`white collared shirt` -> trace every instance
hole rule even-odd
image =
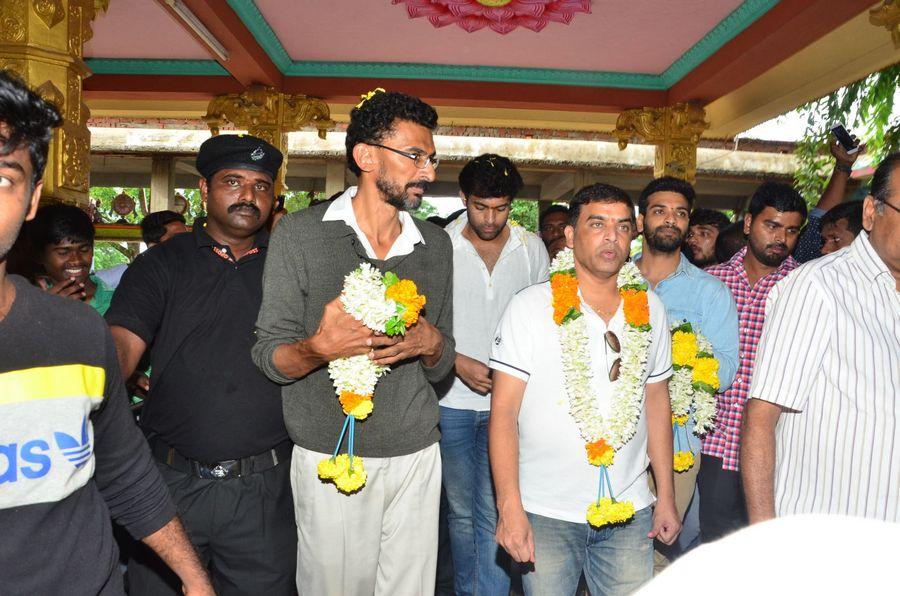
[[[777,516],[812,513],[851,515],[900,523],[900,297],[890,270],[871,245],[867,232],[861,232],[849,247],[804,264],[775,285],[770,291],[749,396],[785,407],[776,426],[775,505]]]
[[[368,257],[372,259],[378,259],[366,235],[359,226],[353,207],[352,200],[357,193],[358,187],[352,186],[331,202],[321,221],[342,221],[352,228],[365,249]],[[401,227],[401,233],[394,242],[383,261],[392,257],[407,255],[412,253],[416,244],[425,242],[412,217],[406,210],[399,210],[399,216]]]
[[[453,306],[454,310],[453,333],[458,353],[488,364],[495,329],[511,298],[524,287],[548,280],[549,257],[542,241],[534,234],[518,226],[509,226],[509,237],[490,273],[473,245],[463,234],[468,222],[466,214],[462,215],[446,227],[453,245],[454,287]],[[441,406],[456,409],[486,411],[490,409],[490,396],[476,393],[455,376],[453,386],[440,401]]]
[[[585,443],[571,414],[566,389],[558,327],[554,322],[550,283],[546,282],[526,288],[513,297],[499,324],[492,348],[490,367],[523,380],[526,384],[518,418],[519,446],[519,481],[522,503],[526,511],[542,516],[585,525],[587,507],[598,498],[600,468],[590,464],[586,458]],[[648,434],[645,404],[642,399],[640,418],[635,435],[615,453],[615,463],[608,469],[615,498],[632,502],[637,511],[655,502],[647,484]],[[616,357],[606,346],[604,334],[611,330],[620,338],[624,336],[624,315],[621,303],[608,325],[582,299],[581,310],[586,320],[591,361],[591,383],[601,415],[608,415],[615,384],[609,381],[609,372]],[[665,307],[652,291],[647,293],[650,312],[651,340],[642,384],[664,382],[672,375],[671,342]]]

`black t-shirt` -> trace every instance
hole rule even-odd
[[[255,323],[261,302],[263,270],[269,235],[264,230],[257,233],[252,251],[235,262],[228,247],[215,242],[199,224],[192,233],[179,235],[147,251],[128,268],[119,285],[105,319],[112,326],[121,326],[136,334],[150,346],[150,391],[141,416],[141,424],[149,433],[155,433],[186,457],[211,462],[253,455],[267,450],[288,438],[283,422],[280,387],[265,377],[252,362],[250,351],[255,342]]]

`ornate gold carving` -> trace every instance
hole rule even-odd
[[[67,121],[59,132],[58,145],[61,149],[58,154],[61,163],[59,186],[77,191],[86,194],[89,188],[90,148],[90,134],[86,126],[73,123]]]
[[[891,35],[893,43],[896,48],[900,49],[900,0],[884,0],[883,5],[870,9],[869,14],[870,23],[876,26],[883,27],[889,31]]]
[[[27,16],[26,14],[27,8],[25,0],[2,0],[0,3],[0,41],[7,42],[21,42],[25,40],[26,34],[26,29],[25,25]]]
[[[7,58],[0,57],[0,70],[9,70],[22,79],[24,79],[26,75],[26,66],[24,60]]]
[[[632,139],[639,138],[656,145],[656,153],[654,176],[672,175],[693,182],[696,175],[696,147],[702,132],[711,126],[705,120],[705,110],[698,105],[689,103],[679,103],[672,107],[635,109],[627,110],[619,115],[614,133],[617,138],[620,150],[624,150]]]
[[[33,0],[33,7],[34,11],[49,30],[51,29],[62,21],[65,17],[65,10],[60,0]]]
[[[34,90],[44,100],[56,106],[60,113],[65,114],[65,96],[52,81],[48,80]]]
[[[207,113],[203,118],[214,136],[218,134],[222,122],[230,122],[236,126],[246,128],[250,134],[265,140],[280,150],[285,155],[285,162],[280,171],[275,192],[280,193],[287,187],[284,183],[287,158],[287,133],[309,126],[316,127],[320,138],[324,139],[327,131],[334,127],[334,123],[330,118],[330,109],[323,100],[300,94],[289,95],[278,92],[273,87],[253,86],[239,94],[229,94],[218,96],[209,103]]]

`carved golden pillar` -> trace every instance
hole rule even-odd
[[[271,87],[253,86],[239,94],[230,94],[218,96],[211,101],[204,117],[213,135],[219,135],[219,128],[225,120],[240,128],[244,128],[252,135],[264,139],[282,152],[285,158],[276,183],[276,194],[282,194],[287,188],[285,181],[288,152],[288,144],[287,133],[309,126],[314,126],[318,131],[319,138],[324,139],[327,131],[334,127],[334,123],[330,118],[330,109],[323,100],[300,94],[283,94]]]
[[[614,134],[617,138],[620,150],[625,149],[632,139],[637,138],[656,145],[654,177],[660,177],[665,175],[678,177],[694,183],[696,174],[696,158],[697,146],[700,136],[710,125],[705,120],[705,110],[696,104],[680,103],[672,107],[633,109],[624,111],[618,117]]]
[[[900,49],[900,0],[884,0],[883,5],[870,9],[869,14],[869,19],[871,24],[887,29],[890,33],[895,47]]]
[[[44,98],[58,106],[65,120],[62,126],[54,132],[44,176],[43,197],[50,200],[77,204],[84,207],[88,204],[90,156],[90,134],[86,124],[90,114],[82,99],[82,80],[91,73],[82,59],[83,44],[93,35],[89,24],[100,11],[105,11],[109,0],[0,0],[0,69],[12,70]]]

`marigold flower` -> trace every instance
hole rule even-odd
[[[340,454],[334,458],[328,457],[320,461],[317,466],[317,470],[318,476],[324,480],[331,480],[340,475],[349,468],[349,458],[347,454]]]
[[[589,506],[586,517],[589,524],[598,529],[606,525],[621,523],[626,522],[634,516],[635,510],[633,504],[627,501],[615,501],[608,497],[604,497]]]
[[[673,463],[673,468],[675,472],[684,472],[692,468],[694,464],[694,454],[690,451],[679,451],[674,454]]]
[[[677,331],[672,335],[673,364],[677,366],[687,366],[692,365],[698,351],[697,339],[695,334],[682,331]]]
[[[649,305],[646,291],[630,289],[622,289],[621,294],[623,301],[623,308],[626,322],[633,327],[641,327],[649,324]]]
[[[614,458],[614,451],[610,445],[602,438],[594,442],[585,444],[587,454],[587,458],[590,464],[597,466],[612,466]]]
[[[333,482],[340,491],[346,494],[350,494],[359,490],[365,485],[367,478],[367,473],[364,468],[362,459],[358,457],[353,457],[353,467],[352,472],[349,467],[333,479]]]
[[[359,420],[365,419],[373,410],[372,395],[361,395],[353,392],[345,391],[340,394],[339,399],[344,413],[352,415]]]
[[[706,384],[713,388],[714,391],[718,389],[719,385],[718,373],[719,363],[715,358],[703,357],[695,359],[693,367],[692,381]]]
[[[407,327],[416,323],[420,312],[426,303],[426,298],[418,293],[416,284],[410,280],[405,279],[399,281],[388,287],[385,293],[385,297],[403,305],[406,309],[402,316]]]
[[[561,273],[556,273],[552,275],[550,280],[551,284],[552,299],[554,311],[553,317],[556,324],[561,325],[564,319],[571,309],[579,310],[580,304],[580,300],[578,296],[578,283],[576,278],[572,275]]]
[[[672,425],[677,424],[681,426],[685,425],[690,415],[686,414],[680,416],[672,415]]]

